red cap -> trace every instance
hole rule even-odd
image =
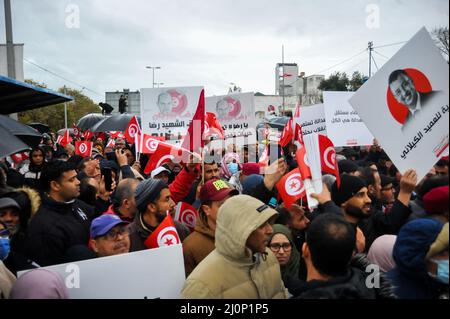
[[[433,189],[426,194],[423,199],[425,211],[429,214],[442,214],[449,211],[449,185],[445,186],[439,187]]]
[[[260,173],[261,169],[259,164],[257,163],[246,163],[242,164],[242,174],[246,176],[255,175],[260,175]]]
[[[226,182],[221,180],[216,179],[209,181],[204,185],[203,185],[200,191],[200,199],[202,203],[210,201],[221,201],[229,196],[239,195],[239,192],[233,188],[230,187]]]

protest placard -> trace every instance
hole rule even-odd
[[[448,151],[449,137],[449,68],[426,29],[422,29],[403,47],[351,98],[350,102],[358,112],[400,172],[404,173],[407,169],[414,168],[417,172],[419,180],[424,177],[433,165]]]
[[[77,262],[51,266],[42,268],[58,273],[65,283],[70,299],[174,299],[178,298],[185,280],[185,276],[182,245],[174,245],[172,246],[164,247],[108,257],[98,258]],[[19,277],[28,271],[18,272]]]
[[[167,88],[141,89],[141,115],[142,131],[147,134],[168,134],[173,135],[186,134],[189,125],[197,108],[202,87],[180,87],[176,88]]]
[[[327,134],[336,147],[345,146],[360,146],[371,145],[373,142],[373,136],[363,122],[363,121],[349,103],[348,100],[353,96],[354,92],[323,92]]]
[[[301,107],[300,116],[299,118],[294,118],[294,123],[301,125],[302,129],[303,136],[308,135],[314,133],[320,134],[327,135],[326,121],[325,117],[324,104],[318,104],[310,106]]]

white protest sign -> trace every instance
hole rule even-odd
[[[299,118],[294,118],[294,122],[300,124],[302,128],[303,137],[304,136],[314,133],[322,134],[327,135],[326,121],[325,117],[324,104],[318,104],[306,107],[301,107],[300,116]]]
[[[419,180],[423,178],[434,164],[448,151],[449,137],[449,68],[426,29],[422,28],[418,33],[367,82],[360,88],[350,101],[401,173],[411,168],[416,169]]]
[[[327,135],[336,147],[345,146],[358,146],[373,145],[373,137],[364,123],[357,113],[347,101],[353,96],[354,92],[323,92],[324,104],[326,121]]]
[[[254,97],[254,93],[250,92],[251,93],[239,93],[222,96],[207,97],[205,100],[206,112],[214,113],[225,131],[226,145],[232,144],[241,145],[256,144],[256,121]]]
[[[186,134],[189,125],[197,109],[200,95],[203,87],[180,87],[178,88],[167,88],[141,89],[141,115],[142,131],[147,134],[172,134],[170,135]]]
[[[180,297],[180,293],[185,281],[185,274],[182,245],[175,245],[131,253],[53,266],[42,268],[58,273],[64,281],[71,299],[176,299]],[[28,271],[18,272],[19,277]]]

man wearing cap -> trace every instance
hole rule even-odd
[[[93,251],[96,253],[98,257],[104,257],[128,253],[130,248],[130,242],[128,224],[130,223],[121,220],[117,215],[103,215],[97,218],[92,221],[90,235],[91,233],[90,245]]]
[[[161,180],[167,184],[169,183],[169,175],[171,172],[167,169],[164,167],[162,166],[157,168],[151,172],[151,178],[154,179]]]
[[[11,233],[16,233],[19,228],[19,215],[21,208],[18,204],[14,199],[7,197],[3,197],[5,198],[0,198],[0,221],[6,225],[8,229]]]
[[[396,179],[386,175],[382,174],[380,174],[381,187],[379,200],[382,206],[381,209],[384,213],[388,213],[391,209],[395,200],[395,195],[396,189],[394,185],[396,181]]]
[[[372,201],[369,196],[368,188],[363,179],[345,174],[341,176],[341,183],[339,188],[336,182],[332,188],[332,199],[336,205],[340,208],[346,220],[362,230],[365,237],[365,251],[369,249],[373,241],[380,236],[387,234],[396,235],[400,229],[407,221],[411,213],[411,211],[408,206],[413,191],[417,183],[417,173],[413,170],[408,170],[403,176],[400,182],[400,191],[398,197],[395,201],[392,208],[387,215],[380,210],[376,210],[372,209]]]
[[[162,221],[166,218],[167,214],[174,215],[176,203],[172,198],[169,186],[161,180],[148,179],[139,183],[135,192],[135,199],[138,212],[134,221],[130,226],[131,251],[138,251],[147,249],[144,243],[149,236],[155,231]],[[174,221],[177,232],[182,242],[189,234],[189,229],[184,225],[176,221]]]
[[[183,249],[186,277],[190,274],[197,265],[210,253],[215,249],[215,231],[218,212],[221,206],[232,196],[239,195],[238,191],[230,187],[225,181],[219,180],[211,180],[201,187],[200,198],[201,203],[199,211],[199,217],[193,233],[188,236],[183,243]]]
[[[194,270],[187,279],[181,293],[183,298],[188,299],[269,299],[278,298],[283,299],[289,297],[282,281],[280,269],[277,259],[267,247],[270,237],[273,232],[271,223],[277,214],[277,212],[257,199],[244,195],[238,195],[227,200],[219,210],[215,235],[215,243],[216,249],[209,254]]]
[[[444,223],[449,223],[449,185],[435,188],[430,191],[424,196],[423,201],[425,210],[428,216]]]

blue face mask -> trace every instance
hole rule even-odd
[[[232,175],[236,174],[239,170],[239,165],[236,163],[229,163],[228,166],[228,168],[230,172]]]
[[[449,284],[449,260],[447,259],[445,260],[431,260],[438,265],[437,271],[436,280],[444,284]]]
[[[1,261],[5,260],[8,256],[10,251],[10,242],[9,238],[0,238],[0,259]]]

